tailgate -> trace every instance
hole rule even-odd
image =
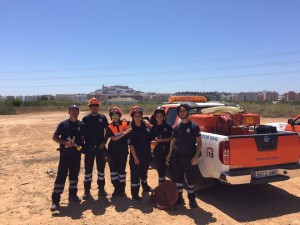
[[[265,166],[284,164],[293,163],[298,163],[300,155],[300,148],[299,137],[297,133],[289,132],[280,132],[273,134],[259,134],[243,136],[242,135],[229,137],[230,143],[230,169],[247,168]]]

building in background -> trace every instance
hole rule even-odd
[[[293,91],[289,91],[288,93],[284,93],[282,99],[284,101],[300,101],[300,93],[297,93]]]
[[[246,101],[258,101],[258,92],[239,92],[241,93],[237,93],[235,96],[235,101],[241,102]]]

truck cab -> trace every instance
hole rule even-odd
[[[288,122],[285,128],[285,131],[291,131],[296,132],[300,134],[300,113],[299,115],[292,119],[288,119]]]
[[[267,123],[267,125],[270,125],[276,127],[278,131],[287,131],[298,132],[296,133],[300,134],[300,114],[296,116],[296,117],[288,119],[288,121],[286,122],[279,122]]]

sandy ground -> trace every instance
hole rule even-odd
[[[244,224],[293,225],[300,224],[300,178],[295,178],[287,181],[263,185],[228,186],[220,185],[200,192],[197,197],[197,201],[200,207],[199,209],[190,209],[188,205],[180,208],[165,211],[153,208],[145,194],[142,202],[136,202],[128,198],[110,198],[113,190],[110,180],[108,165],[106,169],[106,189],[109,194],[107,198],[97,198],[96,171],[94,171],[92,190],[93,199],[76,204],[69,204],[67,198],[67,189],[62,195],[60,212],[51,213],[49,209],[51,202],[51,194],[55,178],[46,172],[51,169],[56,171],[58,162],[59,154],[56,150],[57,144],[52,141],[52,135],[58,123],[68,117],[67,112],[42,112],[9,116],[0,116],[0,148],[1,152],[0,165],[0,191],[1,195],[0,214],[0,224],[116,224],[120,225],[125,224],[131,225],[136,224],[170,224],[174,225],[201,224]],[[149,169],[149,184],[155,188],[157,182],[157,172],[153,169]],[[82,168],[79,178],[79,196],[83,195],[83,183],[84,173]],[[286,117],[273,119],[262,119],[262,123],[271,122],[287,121]],[[127,176],[126,192],[130,198],[129,176]],[[88,112],[81,112],[80,117],[81,119]],[[187,203],[186,192],[184,191],[184,196]]]

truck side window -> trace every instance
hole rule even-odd
[[[295,120],[294,123],[296,125],[300,125],[300,118],[299,118]]]
[[[173,126],[174,125],[177,114],[177,112],[176,108],[169,108],[168,113],[167,111],[166,121],[169,125]]]

